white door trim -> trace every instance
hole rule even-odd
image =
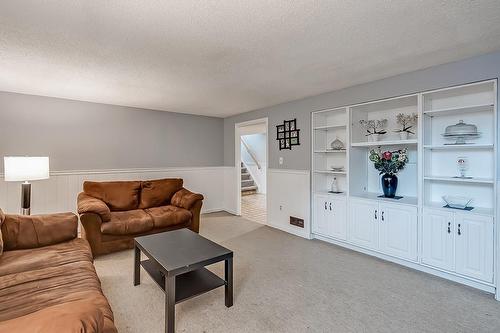
[[[268,176],[269,154],[269,134],[268,119],[269,118],[266,117],[238,123],[235,123],[235,165],[235,182],[237,199],[236,208],[236,214],[241,217],[241,169],[240,165],[241,159],[240,128],[247,126],[263,123],[265,123],[266,129],[266,184],[268,184]]]

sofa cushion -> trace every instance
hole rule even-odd
[[[170,204],[170,200],[175,193],[182,188],[183,184],[183,180],[176,178],[172,178],[168,179],[164,179],[144,181],[142,182],[139,208],[146,208],[157,207]]]
[[[6,214],[3,222],[1,226],[3,237],[5,250],[24,249],[33,248],[50,245],[70,240],[77,237],[78,217],[72,213],[55,213],[57,214],[35,215],[30,216],[22,215],[14,215]]]
[[[142,209],[133,210],[120,212],[111,212],[111,221],[101,224],[101,231],[103,234],[120,235],[128,235],[141,233],[146,232],[153,229],[153,218]]]
[[[170,205],[165,206],[157,207],[146,209],[146,212],[152,217],[154,224],[154,228],[162,228],[170,226],[182,224],[186,224],[190,222],[192,217],[192,213],[188,210]]]
[[[108,332],[117,332],[113,324],[113,315],[110,307],[102,292],[99,280],[92,263],[92,256],[89,245],[85,240],[77,238],[70,241],[40,248],[21,250],[6,251],[0,259],[0,297],[2,305],[0,309],[0,331],[13,332],[24,332],[25,319],[41,318],[35,314],[39,312],[46,318],[51,318],[60,322],[60,317],[56,317],[61,304],[66,313],[73,313],[77,316],[67,316],[67,320],[84,320],[90,323],[102,322],[104,316],[104,333],[109,327]],[[82,303],[99,310],[93,313],[85,311],[80,313]],[[52,332],[49,330],[35,330],[39,332]],[[79,324],[72,322],[68,327]],[[95,319],[88,317],[95,315]]]
[[[89,300],[81,300],[55,305],[27,315],[9,320],[0,322],[0,332],[33,333],[33,332],[42,333],[65,332],[79,332],[94,333],[105,332],[105,319],[102,312]]]
[[[0,210],[0,256],[1,256],[3,252],[3,248],[4,246],[2,234],[1,227],[3,222],[5,218],[5,215],[1,209]]]
[[[83,185],[83,189],[86,194],[104,201],[112,211],[123,211],[137,209],[139,204],[139,200],[141,184],[141,181],[123,181],[99,182],[85,181]]]

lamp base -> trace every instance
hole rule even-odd
[[[30,215],[30,211],[31,191],[31,184],[26,181],[27,182],[22,183],[21,196],[21,214],[24,215]]]

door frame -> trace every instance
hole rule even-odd
[[[268,117],[264,117],[256,119],[237,123],[235,123],[235,142],[235,175],[235,186],[237,202],[236,203],[236,215],[241,216],[241,153],[241,144],[240,140],[241,134],[240,129],[247,126],[265,123],[266,131],[266,163],[265,167],[266,175],[266,199],[267,201],[268,184],[269,184],[268,179],[269,152],[269,134]],[[267,208],[267,202],[266,203],[266,210]],[[266,222],[267,225],[267,219]]]

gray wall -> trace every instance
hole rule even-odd
[[[223,119],[133,108],[13,93],[0,92],[0,158],[6,155],[21,155],[50,156],[51,170],[75,170],[200,166],[223,166]],[[3,160],[0,169],[3,173]]]
[[[456,62],[437,66],[384,79],[304,99],[278,105],[267,108],[249,112],[224,119],[224,165],[229,166],[234,165],[234,127],[236,123],[269,116],[269,168],[280,168],[306,170],[310,169],[310,135],[310,113],[317,110],[353,104],[450,86],[462,84],[487,79],[498,78],[500,74],[500,51]],[[276,125],[292,118],[297,118],[297,126],[300,130],[301,145],[293,147],[291,151],[285,150],[279,151],[276,139]],[[284,164],[280,167],[278,161],[280,156],[284,157]]]

